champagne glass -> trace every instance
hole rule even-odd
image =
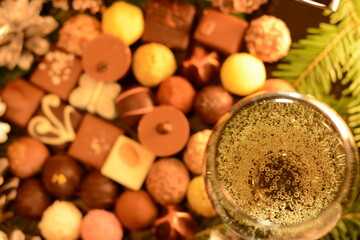
[[[306,240],[317,239],[329,232],[338,222],[353,200],[356,191],[358,171],[358,152],[352,133],[342,118],[331,108],[312,97],[296,93],[280,92],[278,93],[259,93],[244,98],[234,105],[232,109],[221,118],[214,128],[205,153],[206,167],[205,180],[208,194],[216,211],[226,225],[244,239],[263,239]]]

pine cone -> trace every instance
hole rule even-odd
[[[17,189],[20,183],[20,179],[16,177],[12,177],[6,178],[5,175],[6,174],[9,167],[9,160],[6,158],[0,158],[0,223],[3,222],[12,217],[13,213],[9,211],[6,211],[6,207],[10,204],[9,203],[16,199]]]
[[[208,0],[212,3],[214,7],[218,7],[222,12],[228,13],[232,12],[237,13],[245,13],[250,14],[260,8],[260,6],[268,2],[268,0]]]
[[[11,70],[17,65],[24,70],[28,70],[31,66],[34,60],[34,55],[42,56],[50,49],[50,43],[45,37],[57,28],[58,24],[52,16],[40,16],[43,0],[14,0],[4,0],[0,6],[0,67],[4,66]]]

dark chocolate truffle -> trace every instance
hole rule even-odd
[[[45,210],[51,203],[51,199],[49,195],[45,189],[41,181],[36,179],[27,179],[20,184],[17,194],[15,202],[15,208],[18,213],[26,217],[30,218],[39,219],[42,215]]]
[[[137,126],[140,120],[143,115],[152,111],[154,107],[154,97],[152,92],[150,88],[140,86],[136,86],[126,90],[120,94],[116,100],[116,108],[118,112],[118,116],[122,121],[130,126],[135,127]]]
[[[83,55],[83,67],[86,72],[92,77],[97,80],[101,81],[110,82],[114,82],[122,78],[128,71],[130,67],[131,61],[131,53],[130,49],[123,40],[117,37],[107,34],[102,34],[97,37],[89,42],[84,48]]]
[[[207,86],[202,89],[198,94],[195,101],[195,109],[196,113],[205,123],[209,124],[213,124],[217,122],[222,115],[230,109],[233,104],[233,98],[230,93],[229,93],[220,86]]]
[[[81,185],[81,193],[80,191],[81,198],[86,205],[91,208],[103,208],[101,209],[109,208],[113,206],[116,200],[118,193],[118,187],[113,181],[102,175],[99,172],[95,171],[88,174],[84,179]]]
[[[138,128],[138,133],[140,142],[153,153],[158,156],[164,157],[172,155],[177,153],[183,149],[189,137],[190,133],[190,128],[189,123],[186,117],[183,112],[174,107],[167,105],[157,107],[151,112],[143,116],[139,123]]]
[[[77,161],[65,155],[55,155],[48,158],[44,166],[42,173],[42,180],[48,192],[60,199],[65,199],[74,196],[80,185],[83,173],[83,169],[82,168]]]
[[[186,114],[190,112],[195,98],[195,94],[196,94],[195,90],[188,80],[182,77],[178,76],[172,76],[161,83],[158,90],[157,95],[157,101],[162,105],[170,105],[177,108]]]

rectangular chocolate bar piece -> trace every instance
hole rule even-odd
[[[235,53],[239,51],[241,47],[246,29],[247,29],[248,25],[247,21],[231,15],[223,13],[219,11],[212,9],[205,9],[201,18],[196,28],[194,33],[193,38],[200,43],[206,46],[214,49],[224,54],[231,54]]]
[[[39,107],[41,100],[45,93],[44,91],[38,88],[22,78],[19,78],[12,81],[5,86],[2,90],[0,95],[2,100],[7,106],[6,113],[5,111],[4,117],[13,123],[19,126],[24,128],[27,124],[30,119]]]
[[[79,77],[82,71],[81,60],[74,55],[60,50],[55,50],[47,53],[44,58],[39,64],[31,75],[29,80],[34,84],[38,86],[48,92],[57,94],[62,100],[66,101],[72,89],[77,85]]]
[[[145,25],[144,32],[142,36],[142,41],[147,42],[156,42],[164,44],[173,49],[186,50],[189,44],[190,38],[190,34],[196,11],[195,5],[172,1],[150,1],[145,12]]]

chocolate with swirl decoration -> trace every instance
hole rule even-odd
[[[72,142],[75,138],[76,134],[75,132],[83,116],[76,110],[72,106],[64,104],[60,99],[60,97],[54,94],[48,94],[42,98],[41,104],[41,108],[38,112],[36,116],[31,119],[28,124],[28,133],[34,138],[46,144],[56,146],[54,147],[62,149],[67,146],[67,143]]]

